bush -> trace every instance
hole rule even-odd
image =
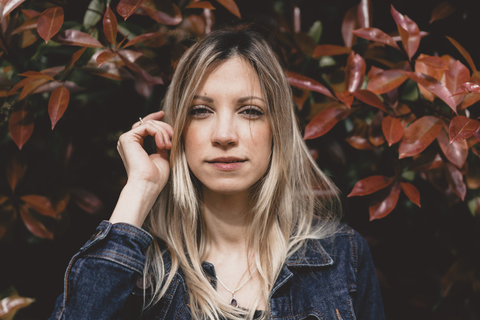
[[[53,300],[62,290],[62,275],[70,258],[88,237],[99,220],[108,218],[126,178],[116,147],[118,136],[140,117],[156,110],[173,73],[178,57],[200,36],[214,27],[237,19],[242,15],[262,21],[275,37],[287,69],[286,73],[294,93],[298,118],[313,156],[346,195],[346,221],[358,229],[369,241],[381,283],[388,319],[433,317],[437,319],[479,317],[478,214],[480,210],[479,123],[480,78],[466,36],[457,28],[445,29],[444,23],[464,23],[468,5],[456,3],[456,9],[445,1],[431,8],[429,17],[421,16],[413,1],[388,6],[366,0],[335,3],[323,2],[319,11],[315,1],[238,2],[239,8],[233,0],[199,1],[140,0],[132,1],[93,0],[89,2],[9,0],[0,2],[2,17],[0,35],[0,96],[3,100],[1,114],[0,167],[6,174],[0,187],[0,246],[3,251],[0,290],[11,308],[0,312],[1,320],[33,302],[24,295],[38,300],[16,316],[45,318],[53,306]],[[372,12],[383,17],[381,26],[373,25]],[[409,9],[422,22],[418,24],[403,13]]]

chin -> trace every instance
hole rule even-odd
[[[209,183],[202,183],[202,187],[204,190],[204,192],[216,193],[226,195],[233,195],[237,194],[248,193],[250,189],[253,184],[245,184],[239,185],[238,182],[228,181],[221,181],[223,182]]]

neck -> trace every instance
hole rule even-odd
[[[245,251],[247,239],[247,216],[249,199],[247,192],[229,195],[215,193],[208,190],[204,190],[203,195],[203,207],[202,209],[207,228],[209,233],[211,248],[218,252],[222,252],[226,251],[230,252],[234,247],[236,252]]]

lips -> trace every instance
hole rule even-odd
[[[235,157],[219,157],[211,160],[207,160],[208,163],[235,163],[244,162],[247,160]]]
[[[206,161],[210,164],[215,168],[222,171],[233,171],[238,169],[242,167],[247,160],[235,157],[219,157]]]

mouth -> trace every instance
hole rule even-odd
[[[246,159],[242,159],[233,157],[220,157],[211,160],[207,160],[206,162],[211,163],[241,163],[247,161]]]
[[[206,162],[213,166],[216,169],[222,171],[234,171],[238,170],[243,167],[243,164],[248,160],[234,157],[218,157],[220,158],[216,158],[206,161]]]

